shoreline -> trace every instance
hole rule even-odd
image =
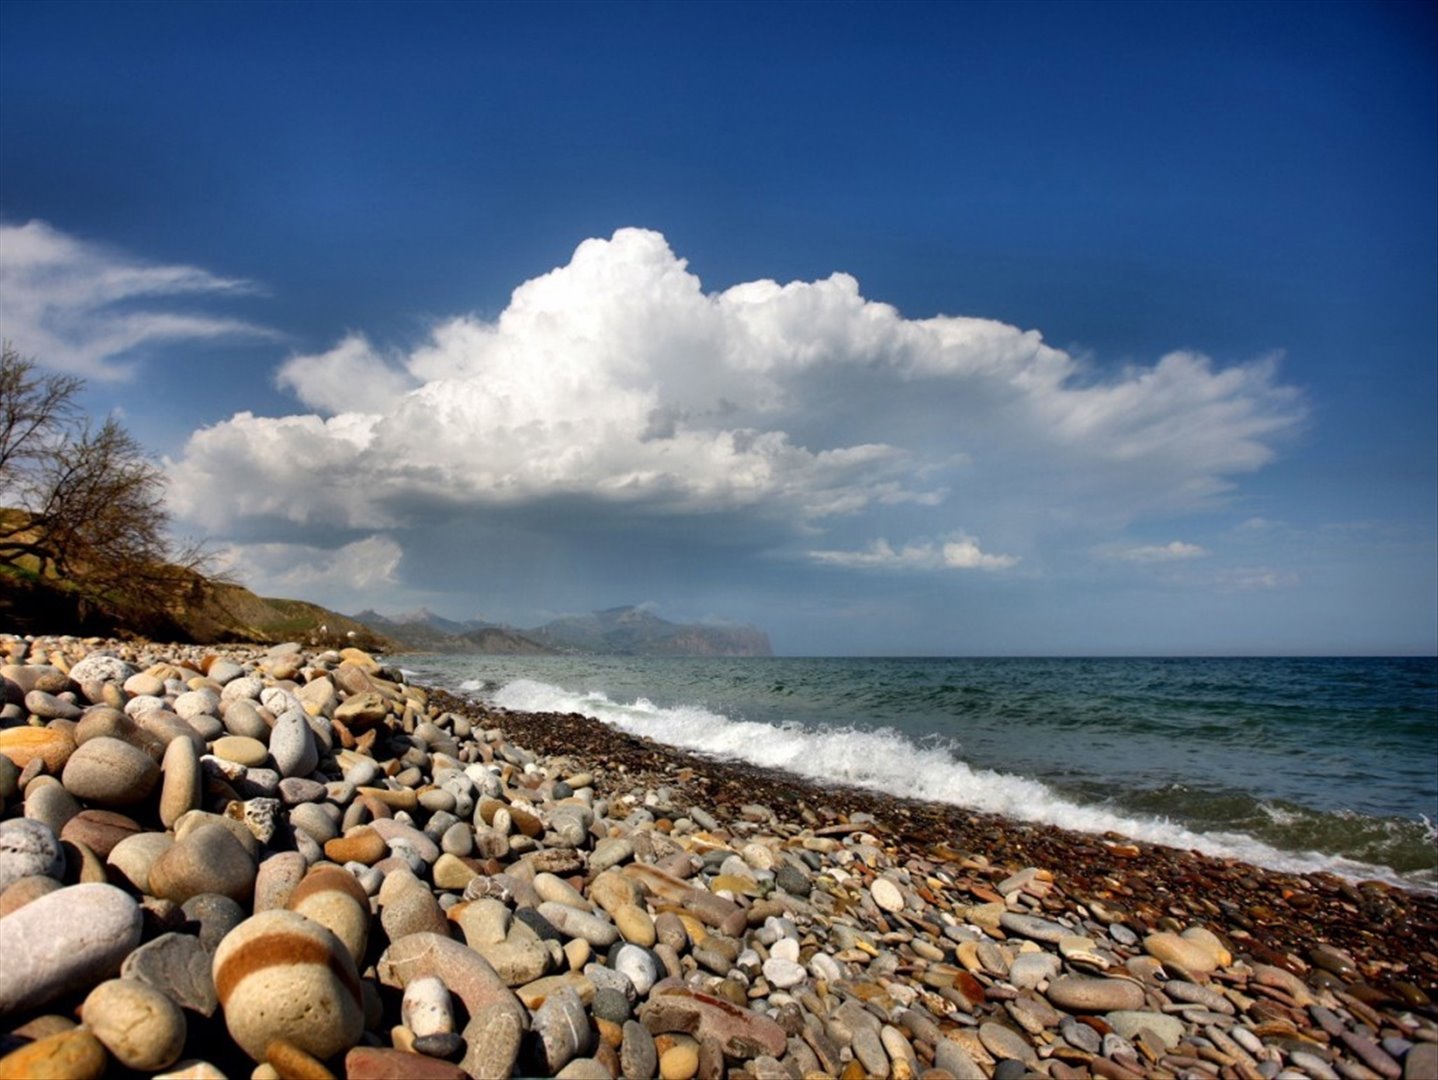
[[[435,689],[437,699],[475,712],[527,747],[542,753],[602,759],[609,768],[622,764],[628,777],[658,783],[692,773],[686,782],[704,788],[706,795],[739,806],[745,792],[762,793],[776,805],[795,799],[811,809],[825,808],[844,816],[857,812],[872,814],[887,835],[920,851],[944,846],[957,853],[987,854],[994,870],[1016,871],[1029,864],[1068,867],[1064,882],[1055,881],[1055,892],[1082,903],[1088,897],[1151,927],[1164,917],[1180,917],[1168,908],[1182,905],[1184,893],[1204,892],[1181,915],[1223,921],[1239,939],[1266,953],[1305,948],[1314,934],[1370,965],[1406,964],[1422,978],[1425,993],[1438,1000],[1438,894],[1375,880],[1353,883],[1331,872],[1293,873],[1113,834],[1103,836],[840,784],[826,790],[795,774],[737,761],[726,761],[618,731],[584,714],[527,713],[486,706],[444,689]],[[1115,876],[1135,895],[1125,896],[1104,881]],[[1377,954],[1395,947],[1405,954],[1400,960]],[[1374,965],[1372,977],[1384,979],[1384,967]],[[1164,893],[1169,897],[1166,909],[1157,908]]]
[[[753,1077],[1118,1077],[1428,1076],[1438,1070],[1438,896],[1324,874],[1293,874],[1113,836],[1097,836],[843,786],[823,788],[789,774],[698,755],[617,731],[583,715],[508,712],[412,682],[360,651],[4,638],[7,712],[0,730],[0,837],[0,936],[9,961],[0,971],[0,1073],[25,1076],[59,1050],[147,1075],[313,1075]],[[168,997],[186,1059],[144,1060],[111,1029],[125,1011],[122,993]],[[323,944],[331,982],[284,954],[235,969],[230,945],[263,926]],[[253,1037],[245,1016],[288,995],[311,1017],[314,994],[337,994],[332,1033],[309,1020]],[[79,896],[113,905],[125,926],[118,954],[81,939],[96,914]],[[245,979],[256,964],[289,990],[246,1002]],[[60,962],[31,944],[57,935],[85,956]],[[215,892],[231,897],[221,927],[192,905]],[[77,767],[102,746],[114,760],[92,773]]]

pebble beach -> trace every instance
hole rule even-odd
[[[1283,873],[1127,839],[1025,824],[691,755],[578,716],[503,711],[409,683],[398,669],[357,649],[206,647],[55,638],[0,637],[0,1077],[307,1077],[902,1078],[1129,1077],[1438,1080],[1438,897],[1383,882]]]

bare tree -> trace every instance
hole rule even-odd
[[[75,592],[82,603],[113,611],[159,611],[184,576],[181,569],[197,569],[203,560],[197,551],[172,552],[167,539],[169,520],[164,504],[164,475],[134,438],[113,418],[95,428],[82,416],[74,399],[84,384],[73,377],[37,374],[34,364],[7,344],[0,353],[0,497],[13,508],[0,515],[0,563],[23,568]]]

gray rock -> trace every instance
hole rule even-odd
[[[37,1008],[63,994],[101,981],[117,973],[122,961],[140,942],[143,920],[138,904],[123,891],[107,884],[89,883],[63,888],[37,898],[0,921],[0,1007],[0,1015]]]
[[[30,713],[43,719],[57,719],[78,720],[83,714],[83,710],[72,702],[40,690],[33,690],[25,695],[24,706]]]
[[[58,836],[47,824],[37,820],[23,818],[0,822],[0,892],[21,878],[37,875],[59,880],[64,877],[65,860]]]
[[[1134,1010],[1119,1010],[1106,1013],[1103,1019],[1124,1039],[1135,1039],[1140,1031],[1146,1029],[1156,1035],[1170,1050],[1180,1042],[1185,1032],[1185,1025],[1180,1018],[1162,1013]]]
[[[1006,911],[1000,917],[1000,925],[1006,931],[1041,942],[1056,944],[1063,938],[1074,933],[1071,929],[1050,920]]]
[[[213,1016],[218,1004],[212,973],[212,958],[195,936],[181,933],[167,933],[132,951],[121,966],[121,977],[139,979],[160,991],[181,1007],[206,1017]]]
[[[278,717],[270,734],[269,745],[270,753],[282,777],[307,776],[318,766],[319,754],[314,735],[301,709],[292,709]]]
[[[122,684],[137,672],[135,668],[119,658],[98,653],[91,653],[70,668],[70,678],[76,683],[99,682],[112,682]]]
[[[194,897],[182,904],[182,912],[194,927],[202,948],[212,954],[221,940],[245,919],[247,913],[238,903],[229,897],[208,892]]]
[[[629,1078],[651,1078],[657,1075],[658,1059],[657,1051],[653,1037],[642,1024],[634,1020],[624,1022],[620,1056],[622,1075]]]
[[[573,1058],[588,1051],[590,1040],[590,1026],[581,999],[573,988],[564,986],[549,996],[533,1017],[532,1032],[535,1039],[535,1056],[543,1071],[550,1074],[557,1073]]]

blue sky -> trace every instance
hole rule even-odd
[[[1438,81],[1432,4],[580,5],[25,4],[0,5],[0,333],[43,363],[86,375],[93,412],[115,410],[171,470],[170,503],[181,532],[208,537],[237,575],[264,593],[308,597],[344,610],[420,607],[531,625],[557,613],[649,601],[668,617],[754,621],[795,653],[1427,652],[1438,650]]]

